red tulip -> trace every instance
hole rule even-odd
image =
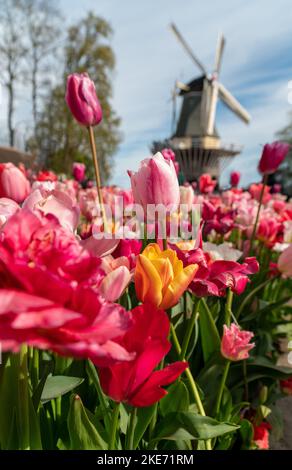
[[[118,402],[125,402],[138,407],[142,407],[149,406],[160,400],[167,393],[161,386],[168,385],[177,379],[180,374],[187,368],[187,362],[176,362],[169,365],[163,369],[154,371],[155,368],[166,355],[170,349],[171,345],[167,338],[169,333],[170,324],[167,314],[162,310],[158,310],[148,305],[143,305],[135,308],[132,312],[133,318],[133,325],[123,338],[121,344],[127,351],[135,353],[136,357],[132,362],[116,364],[110,367],[100,369],[99,374],[102,388],[104,392],[114,400]]]
[[[22,203],[28,195],[30,191],[30,184],[23,172],[21,170],[11,163],[0,164],[0,197],[3,197],[11,199],[18,203]]]
[[[87,127],[98,125],[102,119],[102,109],[97,96],[94,82],[89,77],[87,73],[79,74],[75,73],[68,76],[67,80],[66,101],[71,112],[78,123]]]
[[[286,143],[276,141],[271,144],[267,144],[264,146],[260,161],[258,167],[259,172],[265,175],[274,173],[278,168],[285,158],[288,153],[290,149],[290,145]]]
[[[268,450],[269,448],[269,432],[272,428],[273,427],[269,424],[271,423],[263,422],[259,425],[257,425],[253,424],[253,428],[254,434],[253,439],[258,448],[262,450]]]
[[[48,170],[42,170],[44,171],[40,171],[37,176],[37,181],[47,181],[54,182],[58,180],[58,178],[56,174],[52,171]]]
[[[199,179],[199,188],[201,193],[204,194],[212,193],[217,183],[217,181],[212,179],[212,177],[208,174],[202,174]]]
[[[240,172],[236,171],[233,171],[230,176],[230,183],[232,187],[237,187],[239,183],[241,176]]]

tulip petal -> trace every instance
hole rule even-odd
[[[188,266],[181,271],[174,279],[169,285],[166,291],[162,301],[159,308],[167,309],[175,305],[178,301],[182,294],[187,288],[193,279],[198,269],[198,265],[193,264]]]
[[[134,406],[142,407],[149,406],[158,401],[165,395],[167,394],[167,391],[160,387],[167,385],[175,381],[182,373],[188,366],[188,362],[176,362],[169,365],[163,369],[154,372],[144,384],[140,387],[139,391],[134,394],[128,401]]]
[[[145,256],[142,254],[137,257],[137,261],[134,278],[135,278],[135,283],[136,291],[138,299],[143,302],[147,302],[158,307],[160,305],[162,298],[162,284],[161,279],[157,271],[151,261]]]

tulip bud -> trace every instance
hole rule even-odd
[[[237,187],[239,183],[241,175],[240,172],[234,171],[233,171],[230,176],[230,183],[232,187]]]
[[[282,142],[277,142],[277,141],[270,144],[265,144],[261,157],[258,168],[259,172],[265,175],[271,174],[275,172],[283,161],[288,153],[290,149],[290,145],[286,143]]]
[[[66,101],[71,112],[78,123],[87,127],[99,124],[102,119],[102,111],[96,92],[94,83],[86,73],[80,74],[75,73],[68,76],[67,80]]]
[[[4,164],[0,164],[0,197],[5,197],[13,200],[18,203],[22,203],[28,195],[30,191],[30,184],[23,172],[21,170],[11,163],[6,163]]]
[[[85,170],[86,168],[84,164],[82,163],[74,162],[73,165],[73,171],[72,171],[74,179],[79,182],[81,182],[84,180],[85,176]]]

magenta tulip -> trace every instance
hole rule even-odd
[[[233,171],[230,176],[230,183],[232,187],[237,187],[239,183],[241,176],[240,172],[234,171]]]
[[[158,152],[153,157],[143,160],[140,164],[140,169],[136,172],[128,172],[131,179],[131,184],[135,203],[142,205],[146,212],[147,205],[152,204],[156,205],[161,204],[167,207],[172,207],[173,210],[178,206],[180,199],[180,193],[178,181],[175,168],[173,164],[172,160],[166,160],[160,152]]]
[[[79,182],[81,183],[85,178],[85,172],[86,168],[84,164],[82,163],[74,162],[72,171],[74,179]]]
[[[21,170],[11,163],[7,163],[3,164],[0,164],[0,197],[8,198],[13,200],[17,203],[22,203],[28,195],[30,191],[30,184],[28,180],[24,174]]]
[[[96,92],[94,82],[89,77],[87,73],[79,74],[75,73],[68,76],[67,80],[66,101],[71,112],[78,123],[87,127],[98,125],[102,119],[102,110]]]
[[[290,149],[290,145],[286,143],[276,141],[270,144],[265,144],[258,167],[259,172],[265,175],[271,174],[275,172],[283,161],[288,153]]]

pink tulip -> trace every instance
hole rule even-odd
[[[290,244],[281,254],[279,257],[278,262],[278,270],[286,277],[292,277],[292,244]]]
[[[189,212],[192,208],[192,206],[194,199],[194,193],[193,189],[191,185],[187,185],[189,186],[180,186],[180,204],[183,204],[187,206]]]
[[[0,197],[8,198],[13,200],[17,203],[22,203],[23,201],[28,195],[30,191],[30,184],[23,172],[21,170],[11,163],[0,164]]]
[[[75,73],[68,76],[67,80],[66,101],[71,112],[78,123],[87,127],[98,125],[102,119],[102,111],[101,106],[97,97],[94,82],[89,77],[87,73],[79,74]]]
[[[241,176],[240,172],[236,171],[233,171],[230,176],[230,183],[232,187],[237,187],[240,181]]]
[[[34,190],[24,202],[23,207],[27,208],[36,213],[40,211],[44,214],[52,214],[57,218],[62,226],[72,231],[75,231],[79,222],[80,209],[79,208],[69,195],[62,191],[54,190],[49,191],[41,187]]]
[[[7,221],[16,211],[20,209],[19,205],[14,201],[12,199],[4,198],[0,198],[0,229]]]
[[[98,288],[98,292],[104,297],[104,299],[110,302],[114,302],[118,300],[124,292],[128,286],[131,280],[131,275],[129,269],[125,266],[119,266],[115,269],[114,269],[105,276],[101,282]]]
[[[263,174],[271,174],[275,172],[283,161],[288,153],[290,149],[290,145],[286,143],[276,141],[270,144],[265,144],[258,167],[259,172]]]
[[[212,179],[212,177],[208,174],[202,174],[199,179],[199,188],[201,193],[204,194],[212,193],[217,183],[217,181]]]
[[[131,315],[120,306],[105,301],[97,292],[96,287],[105,275],[100,266],[100,259],[91,255],[80,244],[72,232],[62,227],[56,218],[50,215],[44,216],[40,212],[36,215],[27,209],[20,209],[12,216],[1,230],[1,248],[0,253],[1,275],[0,304],[0,341],[4,351],[16,351],[24,343],[43,349],[50,349],[62,355],[85,358],[89,358],[99,366],[109,365],[117,361],[134,359],[132,355],[125,350],[115,339],[120,339],[131,324]]]
[[[82,163],[74,162],[73,165],[73,176],[75,180],[81,183],[85,178],[85,172],[86,168],[84,164]]]
[[[256,345],[253,343],[249,343],[251,339],[254,335],[252,332],[240,330],[240,328],[233,322],[229,328],[225,325],[222,339],[221,344],[221,354],[227,359],[231,361],[237,361],[249,358],[249,351]]]
[[[178,206],[180,199],[179,185],[175,169],[172,160],[167,161],[159,151],[153,157],[143,160],[140,164],[140,169],[136,172],[128,172],[131,179],[131,184],[135,203],[143,206],[145,214],[147,210],[147,205],[152,204],[156,205],[161,204],[174,210]]]

